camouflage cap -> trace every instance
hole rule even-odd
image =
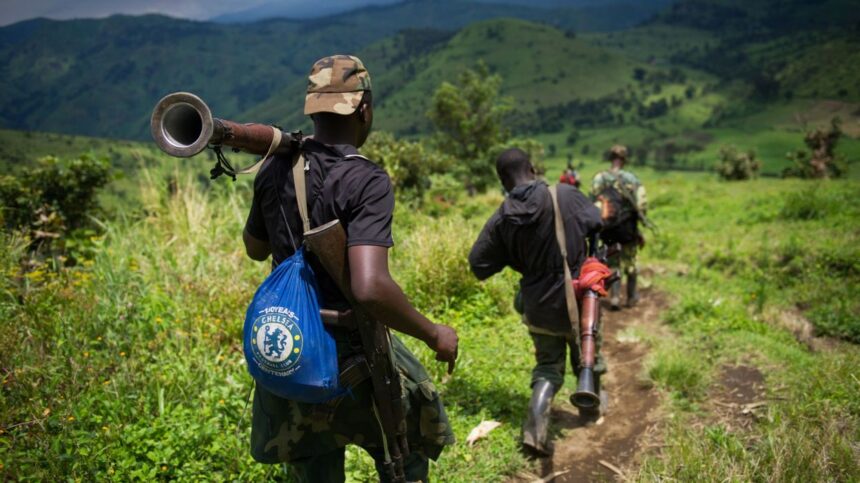
[[[371,91],[371,83],[369,74],[360,59],[354,56],[342,55],[333,55],[321,59],[315,62],[308,77],[308,83],[304,114],[308,115],[321,112],[328,112],[343,115],[348,115],[353,113],[360,103],[365,91]]]
[[[609,153],[609,159],[615,158],[626,159],[628,155],[628,151],[626,147],[620,144],[616,144],[610,148]]]

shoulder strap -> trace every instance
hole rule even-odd
[[[572,283],[572,277],[568,263],[566,241],[566,237],[564,229],[564,222],[559,208],[557,192],[557,185],[549,186],[550,195],[552,199],[554,215],[556,236],[563,260],[565,295],[569,319],[574,333],[578,332],[579,324],[579,311]]]
[[[296,199],[303,225],[303,231],[307,233],[310,229],[310,225],[307,200],[306,177],[306,173],[308,169],[307,162],[303,153],[300,153],[292,169],[295,189]],[[359,154],[344,155],[344,159],[354,158],[358,158],[367,160],[367,158]],[[273,139],[272,146],[277,146]]]

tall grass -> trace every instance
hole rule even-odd
[[[4,233],[0,268],[0,479],[49,479],[285,480],[281,467],[256,464],[248,454],[248,397],[251,386],[240,348],[243,311],[270,265],[246,260],[239,239],[251,196],[249,182],[204,184],[186,170],[143,170],[138,179],[141,207],[106,222],[92,259],[72,268],[20,265],[27,242]],[[860,437],[860,352],[854,344],[834,342],[829,351],[813,352],[772,321],[782,310],[801,310],[821,332],[852,339],[857,322],[857,207],[806,198],[851,199],[859,192],[856,182],[826,183],[809,196],[810,183],[768,180],[724,185],[705,178],[645,174],[645,180],[656,206],[652,216],[662,230],[643,251],[644,263],[658,269],[656,285],[675,299],[665,318],[672,335],[654,344],[646,370],[658,386],[671,393],[665,449],[648,457],[636,477],[641,480],[770,481],[848,481],[860,479],[856,447]],[[458,328],[462,353],[451,379],[422,343],[405,337],[440,389],[459,443],[445,451],[431,472],[439,481],[496,481],[529,464],[518,450],[519,426],[528,403],[532,348],[527,333],[510,306],[517,276],[509,270],[481,284],[470,275],[465,256],[485,220],[501,199],[488,194],[442,210],[416,211],[400,205],[395,217],[391,270],[417,307],[435,320]],[[766,375],[768,405],[751,429],[740,430],[711,418],[708,396],[719,389],[715,368],[727,362],[757,365]],[[348,451],[347,474],[354,480],[373,480],[373,464],[360,450]],[[470,429],[486,418],[504,424],[471,449],[461,443]],[[567,384],[558,397],[566,398],[573,384]]]
[[[252,384],[245,370],[240,341],[245,307],[270,266],[248,260],[241,246],[241,231],[251,197],[249,183],[201,183],[189,171],[153,169],[139,173],[140,209],[106,223],[93,258],[79,266],[58,271],[46,264],[33,270],[18,264],[26,244],[5,234],[0,289],[0,383],[0,474],[7,478],[103,480],[107,479],[252,480],[286,478],[281,467],[253,463],[248,452],[249,428],[248,397]],[[512,280],[509,274],[489,284],[479,284],[469,272],[464,258],[484,216],[499,198],[470,201],[482,216],[435,218],[401,209],[395,229],[398,244],[391,254],[395,274],[421,310],[459,329],[463,343],[458,370],[446,385],[441,382],[444,369],[422,343],[405,338],[433,374],[446,402],[454,429],[460,439],[483,418],[501,418],[509,422],[476,450],[458,446],[447,450],[432,472],[441,481],[481,480],[512,471],[525,463],[515,450],[519,415],[527,402],[529,353],[526,333],[511,312]],[[373,479],[373,465],[360,450],[349,451],[348,473],[352,479]],[[506,353],[511,365],[504,371],[497,371],[497,355]]]
[[[663,317],[676,336],[655,346],[648,367],[650,377],[673,394],[665,449],[648,457],[636,476],[643,481],[857,481],[860,477],[857,443],[860,439],[860,384],[857,379],[860,351],[851,343],[831,342],[824,351],[812,352],[777,322],[782,311],[804,311],[820,335],[829,334],[855,341],[860,325],[856,295],[860,286],[860,271],[856,270],[859,211],[849,200],[857,197],[859,185],[855,182],[821,183],[756,181],[732,186],[675,179],[652,180],[649,186],[664,205],[653,214],[656,221],[677,243],[674,253],[659,249],[645,252],[650,264],[678,268],[658,277],[658,285],[673,294],[676,301]],[[766,376],[767,391],[755,397],[767,404],[749,429],[717,417],[710,398],[720,398],[724,390],[715,369],[728,362],[758,366]]]

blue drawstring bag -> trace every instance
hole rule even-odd
[[[324,326],[321,318],[316,278],[304,255],[304,248],[300,247],[293,255],[279,264],[259,287],[246,313],[243,335],[244,352],[250,374],[261,386],[280,397],[307,403],[322,403],[342,393],[338,384],[338,369],[336,348],[334,339]]]

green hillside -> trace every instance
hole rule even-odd
[[[650,71],[655,69],[613,51],[597,47],[553,27],[514,19],[501,19],[475,23],[465,28],[446,42],[443,35],[406,55],[402,55],[408,44],[402,35],[373,45],[359,53],[372,73],[377,110],[376,123],[378,128],[404,134],[428,133],[431,127],[424,114],[429,107],[433,92],[443,81],[454,81],[464,69],[473,68],[482,60],[492,71],[503,76],[502,94],[513,98],[516,111],[521,114],[532,114],[539,109],[579,100],[595,100],[626,88],[634,89],[633,70],[638,67]],[[302,109],[304,82],[298,81],[260,105],[244,114],[242,118],[271,120],[285,126],[303,125]],[[541,125],[535,125],[533,130],[541,130]]]
[[[178,90],[194,91],[210,102],[215,112],[226,117],[235,116],[272,97],[285,86],[304,78],[312,61],[332,53],[353,53],[368,45],[408,28],[455,30],[477,20],[505,16],[550,22],[564,29],[575,28],[585,30],[625,28],[651,15],[654,7],[627,8],[618,5],[581,10],[564,8],[548,9],[512,5],[478,4],[461,0],[438,0],[402,3],[305,21],[278,19],[251,24],[219,24],[182,20],[153,15],[136,17],[118,16],[95,20],[54,21],[42,19],[27,21],[0,29],[0,68],[5,73],[0,80],[0,127],[110,137],[143,139],[148,136],[147,120],[153,105],[164,94]]]
[[[644,25],[625,29],[644,14],[634,8],[625,16],[609,11],[625,7],[617,4],[577,9],[547,9],[441,0],[376,7],[313,21],[270,20],[254,24],[225,25],[148,16],[60,22],[42,20],[20,23],[0,30],[0,62],[11,74],[0,79],[0,126],[89,134],[104,137],[147,139],[149,111],[160,96],[172,90],[190,90],[203,96],[218,117],[277,124],[287,129],[311,127],[301,112],[307,67],[315,58],[335,50],[359,54],[373,74],[378,128],[407,136],[428,135],[432,129],[425,115],[434,90],[444,81],[455,81],[460,72],[481,62],[503,77],[502,94],[511,97],[515,106],[507,125],[517,135],[539,136],[553,154],[598,157],[611,141],[628,144],[640,162],[669,168],[708,169],[722,144],[757,149],[767,174],[778,174],[786,165],[785,152],[802,147],[802,131],[840,117],[846,134],[839,149],[852,162],[859,160],[858,40],[852,31],[857,15],[843,0],[791,3],[792,11],[777,10],[774,3],[704,0],[680,0]],[[612,18],[617,31],[581,34],[570,29],[586,19],[593,29],[613,27],[604,20]],[[501,15],[521,18],[483,20]]]

